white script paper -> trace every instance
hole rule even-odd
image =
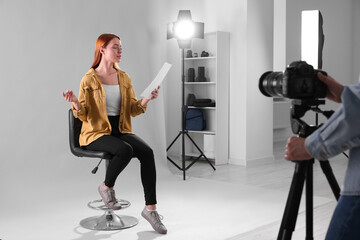
[[[161,69],[158,73],[154,79],[149,85],[141,94],[140,96],[143,97],[151,98],[151,92],[155,90],[162,82],[165,78],[172,65],[166,62],[165,62]]]

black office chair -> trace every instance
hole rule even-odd
[[[121,216],[116,215],[113,210],[108,208],[104,205],[102,200],[95,200],[88,203],[88,207],[92,209],[106,211],[103,215],[99,216],[95,216],[84,219],[80,221],[80,225],[85,228],[93,230],[116,230],[133,227],[138,224],[138,219],[134,217],[130,216],[121,215]],[[72,109],[69,109],[69,139],[70,149],[73,154],[78,157],[100,158],[101,159],[97,166],[92,171],[93,174],[95,174],[102,160],[105,159],[106,161],[106,169],[112,156],[112,155],[106,152],[94,151],[87,150],[81,147],[79,143],[79,138],[81,130],[82,123],[79,119],[75,118],[73,114]],[[116,200],[121,203],[121,209],[127,208],[131,205],[129,201],[120,199]]]

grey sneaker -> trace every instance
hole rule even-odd
[[[159,233],[164,234],[168,233],[166,228],[161,221],[162,217],[161,218],[157,211],[148,211],[145,206],[141,214],[151,225],[152,225],[153,229]]]
[[[115,195],[115,191],[112,189],[106,188],[103,182],[98,188],[98,190],[106,207],[111,208],[109,209],[117,210],[121,209],[121,204],[118,202],[117,201]]]

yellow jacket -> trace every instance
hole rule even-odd
[[[74,116],[80,119],[83,123],[79,140],[80,146],[85,146],[104,135],[110,135],[112,130],[107,114],[106,107],[106,100],[105,91],[98,76],[92,67],[81,80],[79,94],[79,101],[81,108],[77,111],[72,106]],[[143,107],[141,105],[141,100],[137,100],[136,96],[133,89],[130,77],[124,72],[117,68],[121,97],[121,103],[119,125],[120,132],[125,133],[132,133],[131,118],[145,112],[147,106]]]

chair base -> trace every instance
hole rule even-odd
[[[119,230],[123,229],[130,228],[137,225],[138,223],[138,219],[134,217],[130,216],[121,215],[119,216],[115,214],[112,210],[108,210],[110,211],[106,211],[103,215],[99,216],[90,217],[82,220],[80,223],[81,226],[87,229],[94,230],[104,231]]]
[[[102,200],[93,200],[88,203],[88,207],[95,210],[101,210],[105,212],[103,215],[97,216],[89,217],[80,221],[80,226],[81,226],[87,229],[103,231],[118,230],[129,228],[134,226],[138,224],[138,219],[134,217],[130,216],[122,215],[116,215],[113,210],[108,208],[104,205]],[[117,199],[121,206],[121,209],[125,209],[131,205],[129,201],[121,199]]]

